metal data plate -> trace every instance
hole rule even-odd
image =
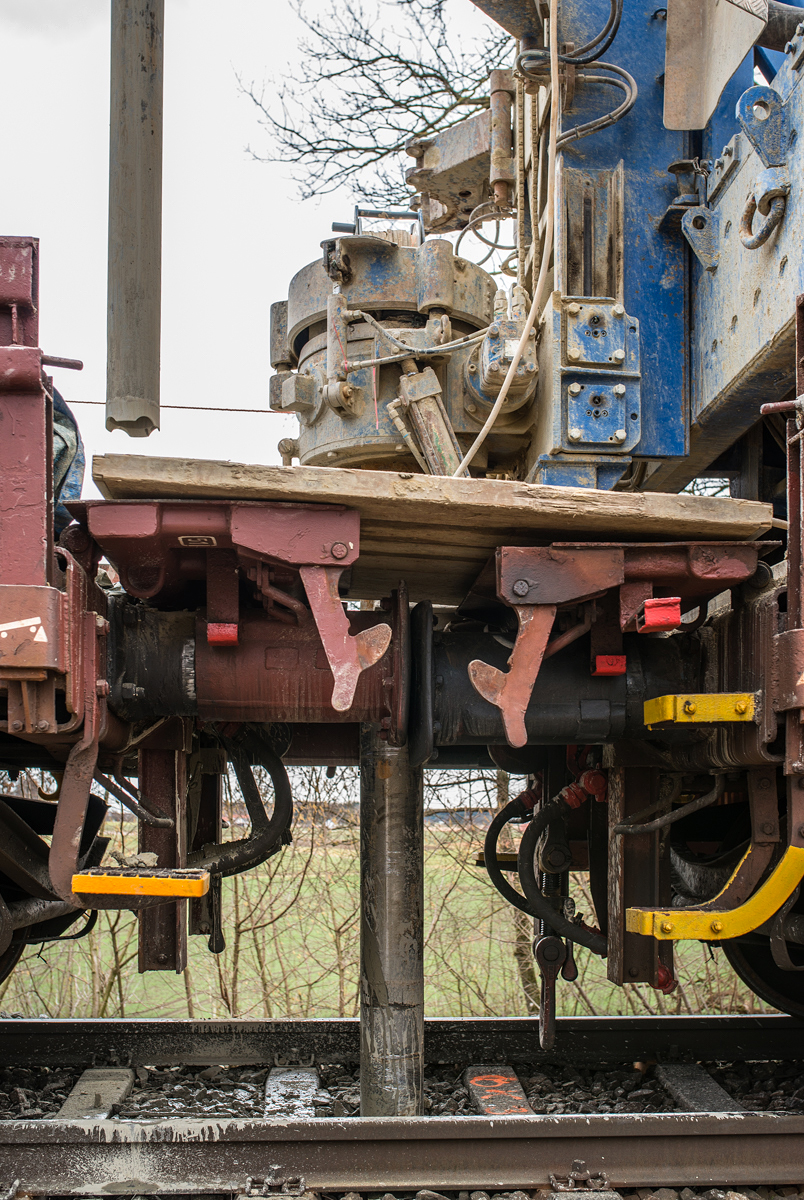
[[[566,308],[566,354],[569,365],[601,366],[621,369],[625,356],[625,333],[626,321],[622,306],[583,302],[570,304]],[[619,315],[614,311],[619,308]]]

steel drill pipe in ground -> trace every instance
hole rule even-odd
[[[417,1116],[423,1112],[423,770],[410,766],[407,748],[391,748],[380,739],[376,725],[361,726],[360,766],[361,890],[361,1116]]]

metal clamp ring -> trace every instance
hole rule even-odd
[[[748,200],[740,221],[739,234],[741,242],[745,248],[750,250],[758,248],[766,242],[775,228],[779,225],[784,215],[786,206],[786,197],[778,196],[772,200],[769,212],[755,233],[752,233],[753,219],[757,209],[756,198],[752,195]]]

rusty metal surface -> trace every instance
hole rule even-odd
[[[196,502],[191,501],[113,502],[101,501],[72,506],[74,513],[87,523],[90,533],[119,572],[126,591],[141,598],[151,599],[180,588],[188,580],[206,577],[206,550],[237,549],[242,560],[266,559],[277,563],[351,566],[359,552],[359,513],[339,505],[270,503]]]
[[[474,688],[483,698],[500,709],[507,739],[510,745],[517,747],[524,746],[527,742],[525,715],[534,685],[539,672],[556,612],[555,604],[545,604],[515,607],[519,624],[515,645],[509,660],[509,671],[505,673],[481,660],[473,660],[468,667],[469,677]]]
[[[181,751],[142,748],[139,752],[139,791],[151,809],[173,819],[173,827],[157,827],[138,822],[138,852],[156,852],[160,868],[186,867],[187,863],[187,824],[186,805],[187,783],[187,756]],[[187,964],[187,901],[182,899],[145,908],[138,913],[138,968],[140,973],[156,970],[182,972]]]
[[[29,1194],[87,1195],[157,1191],[162,1194],[244,1191],[247,1178],[270,1176],[279,1191],[283,1181],[301,1177],[309,1190],[451,1188],[518,1188],[550,1184],[550,1175],[567,1176],[582,1140],[584,1161],[593,1172],[605,1171],[613,1186],[780,1184],[799,1180],[804,1147],[804,1117],[768,1114],[697,1114],[594,1115],[434,1118],[375,1118],[211,1122],[44,1121],[4,1123],[0,1145],[0,1172]]]
[[[424,931],[423,926],[423,770],[410,765],[408,749],[386,746],[376,725],[364,724],[360,736],[360,912],[361,1114],[367,1116],[418,1116],[423,1110]]]
[[[397,686],[404,686],[404,673],[390,690],[384,680],[392,675],[392,656],[376,658],[374,664],[359,673],[351,707],[346,712],[332,707],[333,676],[323,642],[312,619],[298,626],[267,621],[263,613],[244,613],[239,626],[239,644],[235,647],[211,646],[203,635],[196,636],[196,687],[198,715],[208,720],[333,722],[338,721],[380,720],[390,715],[390,704],[395,703]],[[379,614],[351,612],[346,623],[349,636],[362,636],[388,628]]]
[[[537,1018],[424,1018],[425,1062],[568,1062],[594,1065],[632,1061],[735,1060],[804,1057],[804,1020],[779,1015],[743,1016],[680,1016],[654,1018],[649,1016],[557,1018],[557,1045],[553,1053],[540,1050]],[[143,1019],[123,1020],[81,1019],[18,1020],[0,1020],[0,1057],[7,1066],[87,1066],[94,1064],[220,1064],[242,1065],[272,1062],[276,1054],[292,1060],[314,1057],[319,1062],[358,1063],[360,1055],[358,1019],[320,1020],[208,1021]]]

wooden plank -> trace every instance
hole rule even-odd
[[[107,455],[94,458],[92,476],[104,497],[119,499],[141,498],[274,500],[344,504],[358,510],[363,517],[412,527],[453,525],[519,534],[539,532],[549,540],[583,540],[593,534],[607,538],[645,540],[742,540],[754,538],[771,527],[771,506],[754,501],[656,493],[630,493],[532,485],[514,481],[457,479],[400,473],[317,467],[249,465],[209,460],[182,460],[133,455]]]
[[[110,499],[207,499],[272,500],[345,504],[361,513],[361,555],[352,570],[349,594],[352,599],[373,599],[388,594],[404,577],[412,601],[428,599],[441,604],[459,604],[498,545],[522,546],[560,541],[609,540],[749,540],[770,528],[771,506],[751,501],[691,496],[606,492],[489,480],[460,480],[428,476],[334,468],[257,466],[211,461],[189,461],[130,455],[96,456],[92,474],[103,495]]]
[[[492,1116],[527,1115],[533,1112],[518,1077],[509,1065],[479,1065],[466,1068],[463,1078],[464,1085],[467,1089],[475,1111],[483,1115]]]

